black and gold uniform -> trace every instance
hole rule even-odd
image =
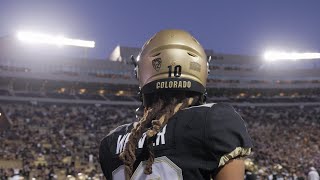
[[[207,104],[186,108],[179,111],[171,117],[167,124],[152,138],[154,149],[154,162],[152,165],[152,174],[148,175],[144,173],[144,162],[148,157],[148,151],[143,148],[146,144],[146,134],[144,133],[138,142],[137,149],[135,153],[136,159],[134,166],[134,171],[131,179],[135,180],[140,179],[168,179],[172,180],[185,179],[196,180],[206,179],[208,180],[218,172],[219,168],[223,166],[231,159],[242,157],[249,155],[251,150],[252,144],[246,128],[245,122],[235,110],[229,105],[221,103],[215,104]],[[120,126],[109,133],[101,142],[99,155],[101,167],[105,176],[108,180],[113,179],[125,179],[124,167],[123,162],[119,159],[119,155],[124,149],[130,135],[131,130],[133,127],[133,123]]]
[[[159,31],[145,43],[136,60],[132,58],[138,83],[144,113],[136,123],[121,126],[112,131],[102,141],[100,145],[100,164],[106,179],[128,180],[145,179],[163,179],[167,180],[186,179],[199,180],[214,177],[223,166],[231,159],[249,155],[252,145],[243,120],[230,105],[222,104],[205,104],[206,96],[206,86],[209,70],[210,56],[207,56],[199,42],[189,33],[183,30],[172,29]]]

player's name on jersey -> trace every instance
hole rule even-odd
[[[175,88],[191,88],[192,84],[191,81],[177,80],[173,80],[175,81],[171,81],[157,82],[156,85],[156,89],[160,89]]]
[[[131,133],[126,133],[128,134],[120,135],[118,137],[116,150],[116,154],[118,154],[122,152],[124,150],[125,146],[129,139],[129,137]],[[165,140],[166,126],[167,126],[166,124],[163,128],[157,135],[155,143],[153,143],[153,146],[163,145],[165,144]],[[145,132],[139,140],[138,143],[138,148],[142,148],[146,139],[146,134]]]

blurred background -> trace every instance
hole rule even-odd
[[[134,76],[133,65],[130,59],[131,54],[136,57],[145,41],[161,29],[174,28],[187,30],[195,36],[206,50],[207,55],[212,57],[207,85],[207,103],[224,102],[233,105],[247,123],[248,130],[254,142],[254,152],[246,161],[246,179],[307,179],[309,171],[320,171],[320,22],[320,1],[314,0],[306,1],[292,0],[274,1],[233,1],[229,0],[221,1],[146,1],[44,1],[36,0],[22,1],[0,0],[0,174],[0,179],[18,178],[23,179],[104,179],[98,161],[98,147],[101,139],[117,126],[135,121],[135,110],[141,103],[137,95],[138,83]]]

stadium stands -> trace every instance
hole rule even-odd
[[[0,160],[8,162],[7,165],[3,165],[2,170],[12,168],[9,162],[13,162],[17,161],[22,164],[17,167],[21,169],[24,175],[29,174],[33,177],[43,179],[48,176],[48,172],[53,171],[60,175],[71,175],[75,176],[80,172],[85,173],[85,170],[92,169],[90,170],[100,172],[97,159],[98,147],[101,138],[107,134],[110,130],[119,124],[127,123],[133,121],[135,116],[133,108],[123,107],[87,105],[83,106],[56,104],[46,104],[32,105],[28,103],[1,103],[10,118],[13,122],[11,128],[1,133],[0,144]],[[89,162],[89,154],[93,155],[94,160]]]
[[[97,159],[99,141],[112,129],[121,124],[135,121],[135,110],[140,104],[137,94],[138,84],[133,75],[133,68],[130,62],[129,54],[137,55],[138,48],[118,48],[117,52],[113,53],[114,62],[103,60],[70,59],[63,57],[41,57],[27,56],[23,58],[14,54],[8,54],[0,60],[0,105],[4,110],[11,123],[10,128],[0,133],[0,177],[9,177],[14,173],[14,169],[19,169],[22,175],[39,179],[47,179],[50,175],[65,179],[69,175],[80,177],[78,173],[103,180]],[[258,57],[222,54],[208,53],[214,57],[210,64],[211,73],[208,80],[208,102],[221,102],[233,104],[248,124],[248,130],[254,142],[254,154],[249,158],[253,163],[251,171],[266,179],[267,175],[277,174],[283,176],[298,176],[305,177],[310,165],[320,169],[320,120],[320,79],[319,60],[304,64],[300,62],[285,66],[265,64]],[[39,61],[45,58],[47,61]]]
[[[93,170],[98,176],[101,172],[97,160],[99,141],[112,129],[121,124],[129,123],[135,120],[135,106],[110,106],[88,105],[77,105],[55,104],[48,103],[35,105],[28,103],[1,103],[13,123],[11,128],[1,133],[0,144],[0,160],[9,162],[5,167],[1,167],[3,171],[9,172],[12,163],[22,164],[15,168],[21,168],[21,173],[25,175],[41,178],[48,176],[48,172],[53,172],[57,175],[61,176],[72,175],[76,176],[79,173],[83,173],[90,174]],[[258,107],[236,106],[236,108],[247,122],[249,132],[254,142],[254,153],[252,159],[256,165],[256,172],[260,171],[260,175],[284,172],[289,175],[295,174],[305,174],[310,166],[320,167],[319,144],[320,112],[320,106],[277,107],[273,106],[263,107]],[[93,155],[93,161],[89,164],[89,154]],[[281,169],[274,169],[280,165]],[[92,171],[86,172],[90,168]]]

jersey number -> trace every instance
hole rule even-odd
[[[152,173],[153,174],[149,175],[144,174],[145,164],[145,162],[140,162],[139,166],[137,168],[134,172],[131,178],[131,180],[155,180],[153,179],[160,180],[167,180],[165,179],[172,180],[181,180],[183,179],[182,174],[182,170],[175,164],[169,159],[165,156],[155,158],[154,164],[152,166]],[[123,165],[113,171],[113,179],[125,179],[124,172],[124,167]]]
[[[174,69],[173,73],[174,77],[180,77],[181,75],[182,68],[181,65],[176,65],[175,67],[174,65]],[[170,66],[172,65],[168,66],[169,71],[168,72],[168,77],[172,77],[172,66]]]

